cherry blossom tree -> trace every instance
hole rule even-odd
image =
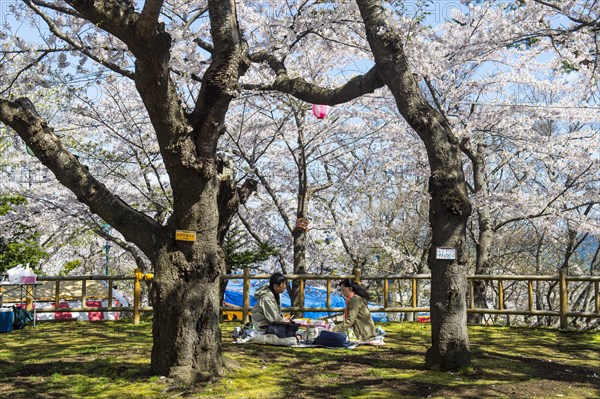
[[[593,32],[585,32],[577,50],[564,48],[556,53],[558,36],[562,41],[583,26],[561,27],[554,10],[539,6],[510,8],[490,2],[477,2],[479,6],[473,7],[468,15],[459,15],[448,23],[454,34],[474,38],[471,45],[453,53],[451,68],[427,83],[436,106],[447,116],[461,138],[461,148],[471,162],[472,185],[477,213],[475,274],[488,274],[492,266],[491,253],[492,243],[497,243],[498,231],[510,224],[533,218],[543,218],[555,224],[567,211],[597,201],[590,194],[594,192],[593,182],[598,173],[593,158],[595,137],[593,99],[597,94],[597,79],[593,79],[594,59]],[[483,281],[475,281],[475,302],[478,307],[486,307],[485,287]],[[576,72],[571,66],[573,51],[588,55]],[[490,29],[500,15],[504,18],[507,30]],[[556,133],[541,134],[542,121],[555,127]],[[595,11],[583,7],[582,15]],[[541,136],[546,143],[539,145]],[[485,102],[492,98],[496,104]]]
[[[24,66],[5,79],[4,93],[19,82],[23,72],[42,64],[29,54],[41,46],[40,57],[56,55],[59,68],[70,62],[68,52],[73,52],[81,66],[86,58],[95,62],[94,70],[99,78],[105,73],[112,74],[129,87],[135,86],[156,137],[172,190],[173,210],[165,223],[122,199],[115,190],[100,181],[68,148],[50,125],[36,111],[30,100],[23,97],[0,100],[0,119],[19,133],[35,154],[78,199],[140,249],[153,263],[155,275],[151,297],[155,313],[153,332],[155,342],[152,353],[152,368],[157,374],[167,375],[187,383],[213,378],[222,371],[222,362],[219,335],[219,304],[218,285],[222,264],[217,238],[219,219],[217,198],[219,190],[219,163],[216,157],[217,140],[222,133],[225,115],[238,83],[238,78],[248,68],[244,62],[234,2],[208,2],[210,27],[205,19],[199,35],[210,32],[215,50],[208,66],[194,71],[203,75],[203,84],[199,91],[193,89],[195,105],[188,110],[181,104],[186,88],[179,92],[169,69],[178,70],[178,61],[170,65],[173,37],[159,20],[164,4],[160,1],[146,2],[138,12],[133,5],[123,2],[88,2],[72,1],[49,4],[37,1],[26,1],[34,25],[42,20],[48,30],[40,32],[49,40],[35,44],[28,43],[20,55]],[[195,243],[176,242],[175,229],[198,231]],[[195,12],[185,7],[174,11],[176,35],[186,23],[182,18]],[[25,46],[24,40],[15,37],[15,46]],[[191,43],[192,32],[186,31]],[[56,48],[58,38],[62,49]]]
[[[487,116],[470,96],[479,92],[504,100],[511,79],[522,79],[515,69],[531,62],[560,68],[577,72],[562,84],[597,86],[594,59],[594,2],[565,2],[559,13],[551,2],[501,3],[468,0],[452,21],[432,30],[403,14],[402,3],[361,0],[350,2],[294,1],[278,3],[221,1],[178,2],[148,1],[142,3],[69,0],[51,3],[40,0],[26,0],[14,6],[14,18],[37,33],[33,36],[7,21],[3,34],[0,92],[0,120],[17,132],[44,166],[99,220],[106,221],[126,242],[131,243],[151,262],[155,275],[152,290],[154,344],[151,361],[153,372],[188,383],[219,377],[222,369],[219,322],[219,278],[224,270],[223,237],[239,204],[247,199],[253,186],[227,174],[228,164],[217,152],[228,127],[232,107],[244,106],[239,93],[281,92],[308,103],[336,105],[352,101],[386,87],[396,110],[415,133],[427,157],[431,244],[426,255],[431,274],[432,347],[427,352],[427,365],[448,371],[470,364],[466,319],[467,225],[472,208],[501,216],[497,230],[515,218],[528,219],[545,208],[520,209],[496,206],[481,189],[470,199],[471,176],[464,175],[465,155],[478,155],[479,144],[490,146],[501,132],[508,140],[498,139],[494,151],[482,146],[485,168],[511,170],[508,180],[495,175],[506,190],[498,196],[531,194],[523,183],[528,170],[538,170],[543,161],[556,163],[546,171],[558,171],[565,158],[541,158],[542,148],[526,149],[537,157],[534,163],[514,143],[532,145],[532,119],[541,115],[520,110],[497,129],[485,125]],[[44,114],[31,89],[58,85],[77,96],[75,103],[52,118]],[[342,220],[352,207],[325,206],[327,199],[317,206]],[[561,195],[562,210],[581,221],[581,213],[569,212],[580,203]],[[194,243],[175,241],[175,231],[179,229],[198,232]],[[457,248],[456,260],[435,259],[437,247]],[[550,198],[569,185],[565,177],[553,182]],[[298,101],[295,129],[300,131],[306,105]],[[554,106],[582,100],[585,96],[564,97]],[[286,213],[306,214],[304,207],[288,206]],[[456,90],[444,83],[461,79],[467,82]],[[91,139],[86,143],[72,139],[74,130]],[[529,83],[539,76],[534,68],[525,69]],[[516,72],[511,75],[495,67],[505,63]],[[575,179],[586,167],[580,163],[570,175]],[[573,22],[572,27],[560,28],[561,17]],[[328,51],[328,63],[321,66],[322,51]],[[587,97],[588,105],[595,105],[595,91]],[[581,119],[581,115],[564,115],[564,119]],[[585,128],[570,131],[585,136]],[[549,55],[554,48],[564,57]],[[358,262],[365,254],[353,253]],[[549,139],[546,152],[553,154]],[[385,195],[397,195],[392,188]],[[548,79],[538,79],[543,87]]]

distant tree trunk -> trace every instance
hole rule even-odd
[[[489,209],[486,204],[477,206],[478,222],[478,237],[476,243],[476,252],[475,275],[486,275],[490,274],[490,262],[489,264],[491,246],[493,242],[495,233],[493,227]],[[468,140],[462,140],[460,144],[460,148],[468,157],[472,163],[473,171],[474,193],[484,197],[488,191],[487,183],[485,175],[485,162],[484,155],[485,147],[480,144],[474,149],[469,145]],[[473,291],[475,308],[487,309],[486,284],[484,280],[473,280]],[[468,318],[471,323],[479,324],[482,320],[482,315],[478,313],[474,313]]]
[[[535,275],[542,275],[542,253],[544,238],[544,232],[538,235],[538,239],[536,243],[535,266]],[[542,287],[543,282],[535,280],[535,308],[539,311],[544,310],[544,300],[543,302],[544,295]],[[537,316],[536,324],[540,325],[544,323],[549,324],[549,317],[541,316]]]
[[[297,140],[298,148],[298,153],[295,157],[295,161],[297,166],[298,190],[296,217],[295,224],[292,231],[293,245],[293,262],[294,274],[306,274],[306,244],[308,225],[308,208],[311,195],[308,184],[306,146],[304,142],[303,118],[295,111],[295,119],[298,132]],[[292,290],[291,299],[293,307],[300,307],[300,286],[299,281],[295,280],[292,283]],[[303,312],[295,312],[296,317],[303,317]]]
[[[306,230],[300,227],[296,226],[292,232],[294,255],[294,274],[306,274]],[[298,280],[292,280],[292,292],[290,296],[293,307],[300,307],[300,284]],[[303,312],[293,312],[298,317],[303,317]]]
[[[475,274],[480,275],[490,275],[490,252],[495,233],[491,227],[491,220],[489,210],[483,208],[478,210],[479,232],[478,242],[476,245],[476,253]],[[482,280],[477,280],[473,282],[473,291],[475,307],[484,309],[487,308],[486,283]],[[481,323],[482,319],[482,314],[473,314],[470,321],[473,323]]]
[[[300,108],[294,108],[294,118],[297,130],[297,147],[292,153],[297,169],[298,195],[297,200],[296,219],[294,225],[290,226],[293,240],[293,248],[294,274],[306,274],[306,251],[307,235],[309,228],[309,205],[314,193],[328,188],[333,184],[330,182],[317,186],[310,186],[309,178],[308,174],[309,150],[308,144],[305,139],[304,125],[305,121],[305,114],[304,110],[301,106]],[[300,307],[300,286],[298,281],[294,279],[290,295],[293,307]],[[304,312],[295,312],[296,317],[302,317]]]
[[[231,274],[233,270],[231,261],[225,254],[224,248],[225,238],[230,227],[233,219],[240,205],[245,203],[252,193],[256,191],[258,185],[257,181],[248,178],[241,187],[236,187],[235,180],[232,171],[229,167],[229,160],[220,157],[218,170],[219,174],[219,192],[218,197],[219,223],[217,236],[219,244],[219,252],[225,263],[225,274]],[[228,280],[220,282],[220,303],[223,303]]]

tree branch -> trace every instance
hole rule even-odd
[[[147,38],[153,36],[157,25],[161,9],[165,1],[159,0],[147,0],[144,2],[144,6],[137,23],[137,30],[141,36]]]
[[[277,59],[274,55],[264,52],[249,55],[250,61],[257,63],[267,63],[276,75],[274,82],[269,85],[243,85],[245,89],[264,91],[278,91],[292,95],[297,98],[310,103],[317,104],[335,105],[347,102],[366,94],[374,92],[375,90],[384,86],[384,83],[379,74],[377,67],[373,67],[364,75],[355,76],[342,86],[332,89],[322,87],[308,82],[304,79],[299,77],[293,78],[289,77],[284,61]]]
[[[150,217],[134,209],[106,188],[106,186],[92,176],[85,165],[82,165],[74,155],[68,151],[46,122],[39,117],[31,101],[27,98],[20,98],[13,102],[0,99],[0,121],[12,127],[27,144],[42,163],[53,171],[60,183],[71,190],[77,197],[79,201],[89,206],[92,211],[101,217],[116,229],[122,233],[127,240],[137,243],[142,251],[150,258],[154,258],[154,246],[159,238],[161,227],[157,222]]]
[[[28,0],[24,2],[38,15],[44,20],[53,34],[70,45],[77,50],[98,63],[123,76],[133,79],[134,73],[122,68],[118,65],[102,59],[97,56],[90,51],[89,52],[89,47],[85,47],[71,39],[70,37],[62,33],[49,17],[31,1]]]
[[[578,179],[582,177],[593,166],[592,162],[586,169],[574,178],[566,185],[564,189],[559,192],[555,197],[548,202],[542,210],[534,214],[518,217],[511,218],[504,221],[500,223],[493,228],[494,231],[497,231],[504,226],[510,223],[523,220],[536,218],[541,217],[546,215],[546,212],[551,205],[555,202],[562,196],[570,189],[574,186]]]
[[[48,51],[44,51],[38,58],[24,67],[20,69],[20,70],[14,77],[11,82],[7,85],[6,89],[1,92],[0,93],[0,94],[4,94],[7,90],[11,89],[13,84],[14,84],[23,73],[39,63],[49,52]]]

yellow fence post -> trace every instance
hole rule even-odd
[[[304,309],[304,300],[305,300],[304,296],[305,284],[305,280],[301,278],[299,280],[299,307],[302,309]],[[299,313],[301,313],[301,314],[303,318],[304,312],[303,314],[304,310],[300,310]]]
[[[28,311],[32,311],[33,309],[33,296],[34,286],[28,285],[30,286],[26,286],[26,310]]]
[[[141,281],[143,278],[143,274],[140,268],[136,268],[134,275],[134,324],[139,324],[140,318],[140,313],[141,291]]]

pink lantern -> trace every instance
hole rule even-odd
[[[323,119],[326,117],[330,107],[327,105],[312,104],[312,111],[315,117],[319,119]]]

